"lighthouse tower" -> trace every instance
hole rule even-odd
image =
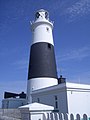
[[[32,91],[47,87],[54,86],[52,85],[57,85],[57,74],[55,58],[54,50],[53,35],[52,36],[53,23],[49,21],[49,14],[46,10],[40,9],[42,10],[37,11],[35,15],[35,21],[31,23],[32,37],[32,43],[30,51],[30,57],[29,66],[28,75],[27,92],[27,99],[28,103],[31,103],[32,101],[31,95]]]

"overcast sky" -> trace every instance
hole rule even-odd
[[[54,34],[55,51],[57,67],[58,75],[59,77],[61,73],[64,77],[66,77],[68,82],[70,82],[85,83],[90,84],[90,0],[0,0],[0,101],[3,97],[4,90],[5,91],[16,92],[20,92],[25,91],[26,93],[27,82],[28,68],[29,60],[30,48],[32,37],[32,35],[30,29],[30,21],[34,21],[34,16],[36,11],[42,8],[48,10],[50,15],[50,21],[54,21],[53,36]]]

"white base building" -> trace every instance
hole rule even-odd
[[[89,117],[90,115],[90,85],[83,84],[71,83],[65,82],[67,83],[63,83],[49,87],[44,88],[32,91],[32,95],[31,93],[32,99],[32,103],[38,102],[39,103],[51,106],[53,106],[55,111],[58,112],[63,113],[67,113],[71,114],[71,113],[75,114],[80,113],[78,114],[83,115],[84,113],[88,115]],[[3,99],[2,104],[2,108],[17,108],[28,103],[26,101],[25,99],[13,98],[6,98],[8,99]]]
[[[76,114],[78,113],[82,115],[83,114],[85,113],[86,114],[90,116],[90,85],[81,84],[71,83],[64,83],[50,87],[45,88],[34,91],[33,90],[31,97],[32,95],[32,102],[36,102],[48,105],[54,106],[54,108],[55,110],[60,112],[61,113],[67,113],[72,114],[70,113]]]
[[[84,113],[88,115],[89,117],[90,115],[90,85],[83,84],[71,83],[65,82],[67,83],[63,83],[49,87],[44,88],[32,91],[32,95],[31,93],[32,99],[32,103],[38,102],[39,103],[46,105],[53,106],[55,111],[58,112],[63,113],[67,113],[71,114],[71,113],[75,114],[80,113],[78,114],[83,115]],[[2,104],[2,108],[17,108],[23,105],[27,104],[27,103],[26,99],[14,98],[6,98],[8,99],[3,99]]]

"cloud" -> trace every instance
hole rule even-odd
[[[72,60],[81,60],[85,59],[85,58],[90,56],[90,47],[83,47],[81,48],[80,48],[76,50],[71,50],[70,52],[63,54],[65,55],[59,56],[57,58],[57,62],[61,61]]]
[[[78,1],[70,6],[65,10],[65,14],[68,15],[69,19],[69,21],[72,21],[79,18],[88,14],[90,14],[90,0],[78,0]]]
[[[71,0],[65,0],[67,1],[62,0],[58,0],[56,1],[51,4],[50,3],[49,10],[50,8],[50,13],[55,14],[57,14],[59,18],[60,15],[60,17],[64,17],[65,20],[69,22],[74,22],[72,21],[77,20],[84,16],[88,15],[89,13],[90,15],[90,0],[73,0],[75,1]]]

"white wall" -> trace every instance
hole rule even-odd
[[[79,113],[80,115],[85,113],[86,114],[90,116],[90,92],[86,91],[88,92],[84,91],[81,91],[77,90],[79,91],[69,90],[71,91],[67,91],[68,101],[68,107],[69,113],[73,113],[74,114]]]
[[[58,88],[60,89],[55,88],[57,89],[43,91],[39,93],[32,94],[33,103],[34,102],[38,102],[38,97],[40,101],[40,103],[41,103],[49,105],[54,106],[55,109],[58,110],[59,110],[59,112],[67,113],[68,112],[67,103],[67,96],[65,87],[63,88]],[[56,109],[55,105],[55,101],[59,102],[58,103],[58,109]],[[55,96],[57,96],[57,100],[55,100]]]
[[[66,86],[65,84],[61,84],[56,86],[53,86],[52,89],[50,89],[48,88],[43,90],[43,89],[39,91],[39,90],[33,94],[32,93],[33,102],[37,101],[38,102],[37,98],[38,99],[39,98],[40,99],[40,103],[44,103],[45,104],[54,106],[55,109],[55,97],[57,94],[58,100],[58,106],[59,112],[66,113],[70,113],[68,114],[72,113],[75,114],[79,113],[80,115],[84,114],[88,114],[86,115],[90,116],[90,85],[86,85],[71,83],[66,83]]]

